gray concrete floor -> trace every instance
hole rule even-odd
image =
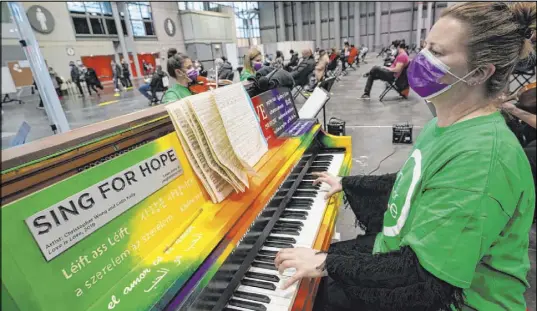
[[[432,117],[426,105],[417,95],[411,93],[408,100],[398,100],[395,92],[391,92],[383,102],[377,100],[385,85],[379,81],[375,82],[370,101],[359,100],[367,79],[362,77],[372,66],[381,64],[380,58],[376,59],[372,55],[368,60],[369,64],[364,64],[356,71],[350,70],[350,74],[334,85],[331,92],[331,98],[327,105],[327,118],[336,117],[345,120],[347,135],[351,135],[353,140],[353,161],[352,174],[368,173],[376,168],[381,160],[393,152],[391,156],[385,160],[374,174],[397,172],[406,159],[411,149],[412,145],[393,145],[391,141],[393,124],[407,122],[414,125],[414,139],[418,136],[421,129]],[[148,102],[136,89],[122,93],[120,97],[114,97],[110,84],[101,97],[95,96],[82,98],[71,96],[64,97],[62,103],[71,127],[76,128],[149,107]],[[15,133],[24,119],[31,125],[29,141],[52,135],[45,111],[36,109],[39,100],[36,95],[22,97],[24,104],[9,103],[1,105],[4,112],[2,128],[2,148],[9,146],[9,135]],[[532,288],[527,291],[526,297],[530,310],[536,311],[535,277],[536,273],[536,241],[534,224],[530,234],[530,249],[531,269],[528,278]],[[342,209],[337,222],[337,227],[341,240],[352,239],[362,232],[355,226],[355,216],[349,209]],[[305,101],[299,97],[296,103],[299,109]]]

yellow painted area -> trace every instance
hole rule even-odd
[[[119,102],[119,100],[111,100],[113,101],[108,101],[100,103],[99,106],[103,106]],[[116,95],[119,96],[119,95],[120,94]],[[115,94],[114,96],[116,96]]]

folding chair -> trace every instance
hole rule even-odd
[[[306,84],[304,85],[297,85],[293,88],[292,92],[293,100],[297,100],[295,99],[300,95],[305,99],[307,99],[307,97],[303,92],[304,88],[306,85]]]
[[[391,82],[386,82],[386,87],[384,91],[382,93],[379,98],[380,101],[382,101],[386,94],[392,89],[398,92],[399,95],[405,99],[407,99],[408,95],[409,84],[408,83],[407,72],[408,64],[403,70],[399,76],[398,78]]]
[[[518,85],[515,88],[511,93],[512,94],[516,93],[520,88],[531,82],[531,80],[535,75],[535,67],[532,66],[532,67],[525,71],[515,69],[509,82],[509,87],[513,82],[517,82]]]

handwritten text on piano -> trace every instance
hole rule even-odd
[[[25,221],[47,261],[51,260],[118,216],[132,207],[182,174],[183,171],[174,149],[170,148],[128,168],[73,195],[52,206],[41,211],[29,217]]]

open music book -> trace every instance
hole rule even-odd
[[[167,105],[166,108],[175,127],[189,161],[198,177],[205,187],[213,202],[218,203],[225,199],[232,191],[243,192],[248,188],[248,174],[255,173],[253,167],[268,150],[268,146],[259,124],[250,99],[242,84],[238,83],[185,98],[179,101]]]

